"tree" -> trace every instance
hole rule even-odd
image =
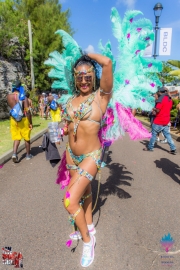
[[[172,66],[177,68],[179,68],[169,72],[170,75],[174,76],[178,76],[180,79],[180,61],[176,60],[168,60],[168,63]]]
[[[25,21],[14,5],[14,1],[10,0],[5,0],[7,1],[1,1],[0,4],[0,56],[2,56],[8,59],[11,58],[16,48],[15,46],[11,46],[10,41],[12,38],[18,36],[18,37],[20,44],[26,46],[24,47],[28,47],[28,38],[27,25],[27,21]]]
[[[172,70],[171,66],[167,63],[168,62],[163,61],[163,67],[162,72],[158,73],[158,75],[163,84],[165,84],[173,81],[174,79],[174,77],[170,75],[170,73]]]
[[[44,65],[44,61],[48,58],[49,53],[54,50],[62,51],[62,43],[59,35],[54,35],[54,32],[59,29],[63,29],[71,35],[74,33],[68,21],[70,14],[69,10],[62,12],[61,4],[58,3],[58,0],[7,0],[0,2],[0,55],[7,58],[11,57],[12,52],[9,50],[8,44],[10,39],[15,36],[18,36],[20,42],[25,48],[26,51],[25,58],[30,71],[29,61],[30,57],[29,47],[28,30],[27,23],[28,19],[31,20],[33,36],[33,55],[34,63],[35,83],[37,88],[45,90],[50,88],[50,80],[47,75],[50,68]],[[11,48],[12,51],[16,48]]]

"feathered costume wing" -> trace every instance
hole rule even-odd
[[[139,11],[134,10],[126,12],[122,22],[118,12],[115,8],[112,8],[111,17],[113,34],[118,41],[118,45],[119,55],[117,59],[118,69],[115,69],[115,61],[110,49],[110,44],[109,42],[103,47],[100,41],[99,48],[102,54],[108,56],[113,62],[114,77],[113,86],[113,95],[109,104],[106,117],[112,119],[111,124],[106,127],[103,133],[104,140],[109,140],[113,141],[118,139],[124,132],[128,132],[131,139],[140,139],[147,138],[151,136],[141,124],[131,113],[131,109],[140,108],[146,111],[150,111],[154,105],[154,99],[153,94],[157,91],[157,87],[162,85],[156,73],[162,71],[162,62],[150,58],[146,58],[143,56],[145,50],[150,44],[154,40],[154,36],[152,24],[150,20],[144,19],[134,20],[134,17],[143,14]]]
[[[142,15],[142,12],[134,10],[126,12],[122,22],[117,10],[112,7],[111,18],[113,33],[118,42],[119,55],[117,59],[118,68],[116,68],[116,61],[112,53],[110,41],[104,47],[100,40],[99,47],[102,54],[108,57],[112,60],[114,77],[113,86],[113,94],[108,106],[107,111],[103,119],[104,124],[100,130],[99,135],[102,145],[104,141],[112,142],[120,138],[126,132],[128,132],[132,140],[148,138],[152,135],[144,128],[140,121],[135,118],[131,113],[131,109],[140,108],[143,110],[150,111],[154,105],[154,99],[153,94],[157,92],[157,88],[161,83],[156,73],[162,71],[162,63],[151,58],[145,58],[143,55],[145,50],[154,39],[152,23],[145,18],[134,21],[135,16]],[[53,89],[63,89],[67,91],[68,95],[63,95],[59,101],[61,103],[66,103],[69,98],[73,95],[74,83],[72,68],[76,60],[81,57],[82,53],[81,49],[73,38],[63,30],[56,31],[62,38],[64,48],[62,53],[55,51],[50,54],[50,58],[44,63],[54,68],[49,73],[49,77],[55,79],[52,85]],[[66,169],[65,155],[63,155],[61,166],[59,167],[57,183],[60,184],[62,189],[69,184],[69,175]]]
[[[44,62],[47,65],[52,67],[51,71],[47,74],[50,78],[55,79],[52,85],[53,90],[54,89],[62,89],[67,91],[69,93],[66,95],[62,95],[61,99],[59,101],[64,104],[73,94],[74,84],[74,80],[72,70],[72,68],[77,59],[81,57],[82,56],[82,52],[76,41],[67,33],[63,30],[59,30],[54,33],[59,34],[62,38],[62,40],[64,48],[62,53],[60,54],[57,50],[49,54],[50,58]]]

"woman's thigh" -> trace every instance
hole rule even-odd
[[[79,202],[79,201],[86,191],[89,186],[89,185],[91,182],[89,179],[84,176],[82,176],[76,171],[75,171],[71,179],[67,189],[70,194],[70,203],[75,203]],[[96,173],[97,173],[97,169],[96,165],[94,161],[91,157],[87,157],[89,158],[86,158],[77,166],[86,171],[94,177],[95,177]]]

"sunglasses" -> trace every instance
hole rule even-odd
[[[90,75],[86,75],[84,76],[76,76],[76,82],[82,82],[83,80],[84,77],[85,82],[92,82],[92,76]]]

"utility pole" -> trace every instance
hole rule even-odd
[[[31,90],[34,89],[35,82],[34,81],[34,72],[33,59],[32,52],[33,54],[32,43],[32,33],[31,22],[32,21],[28,20],[28,25],[29,41],[30,56],[30,60],[31,74]]]

